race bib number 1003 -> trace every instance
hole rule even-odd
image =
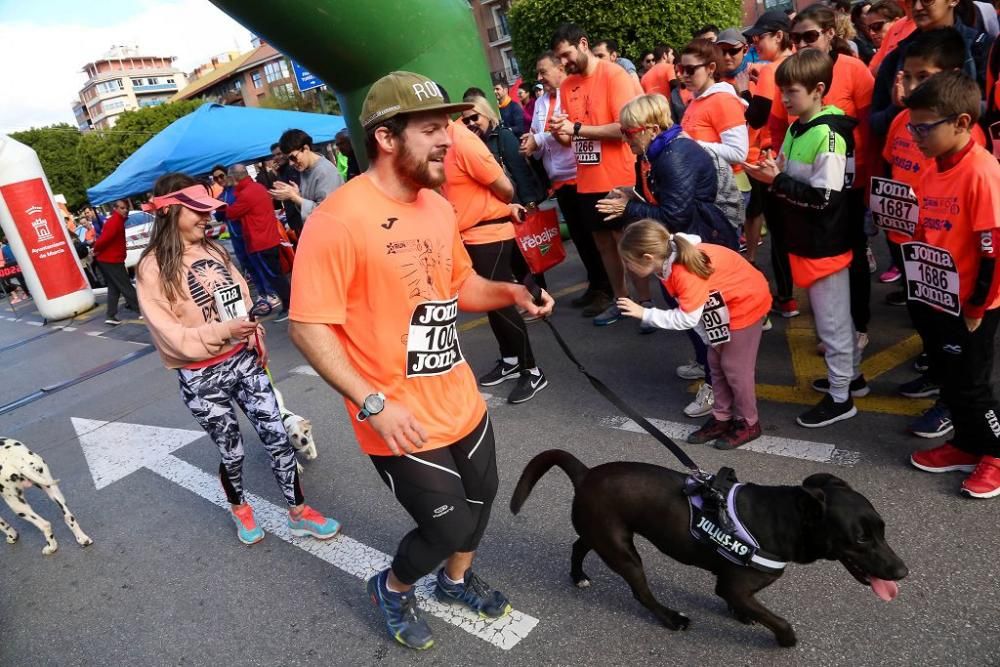
[[[901,182],[883,178],[873,177],[871,183],[870,207],[876,224],[883,229],[897,232],[912,237],[918,218],[919,209],[917,197],[910,186]]]
[[[954,259],[947,250],[919,242],[908,242],[900,245],[903,256],[908,299],[924,303],[957,317],[961,311],[959,296],[960,291],[959,276]]]
[[[456,366],[464,362],[457,335],[457,321],[458,309],[457,297],[446,301],[427,301],[417,305],[412,314],[407,337],[407,359],[406,378],[447,374]]]

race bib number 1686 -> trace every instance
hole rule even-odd
[[[415,377],[441,375],[448,373],[456,366],[464,362],[457,335],[457,320],[458,310],[457,297],[446,301],[428,301],[418,304],[412,313],[407,338],[407,360],[406,377]]]

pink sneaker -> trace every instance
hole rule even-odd
[[[893,283],[901,279],[902,274],[899,268],[893,265],[879,276],[879,281],[884,284]]]

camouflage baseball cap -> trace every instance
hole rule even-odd
[[[430,111],[443,111],[449,113],[454,113],[473,108],[472,103],[447,103],[441,89],[434,81],[423,75],[404,71],[394,71],[375,82],[371,87],[363,103],[362,110],[359,120],[366,130],[385,120],[401,114]]]

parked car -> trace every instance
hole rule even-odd
[[[132,269],[137,265],[142,252],[148,246],[154,220],[154,215],[143,211],[131,210],[128,215],[125,225],[126,247],[126,256],[125,265],[127,269]],[[215,223],[206,228],[206,235],[210,238],[217,238],[225,229],[225,223]]]
[[[134,210],[129,212],[125,223],[126,253],[125,265],[127,269],[133,268],[137,265],[142,252],[148,246],[155,216],[143,211]]]

